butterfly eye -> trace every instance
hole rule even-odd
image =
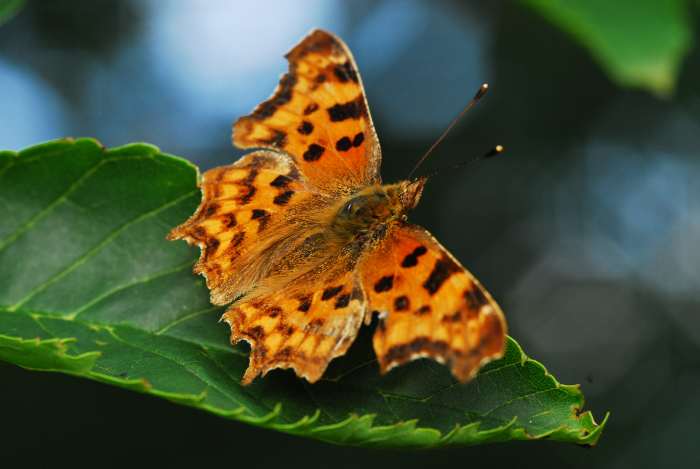
[[[352,202],[349,202],[344,206],[343,211],[345,214],[349,214],[353,213],[354,206],[354,202],[350,201]]]

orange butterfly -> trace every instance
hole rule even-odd
[[[372,342],[382,371],[420,357],[430,357],[449,366],[459,381],[469,381],[486,362],[502,356],[507,328],[501,309],[476,279],[423,228],[408,223],[406,213],[418,204],[426,178],[383,185],[379,173],[381,152],[355,62],[343,41],[326,31],[314,30],[286,55],[290,71],[283,76],[273,96],[233,125],[233,143],[240,148],[267,148],[248,154],[233,164],[205,172],[202,183],[203,200],[193,216],[169,234],[169,239],[182,239],[201,248],[201,256],[193,271],[205,275],[213,304],[231,304],[222,319],[230,325],[232,344],[243,340],[251,344],[250,364],[243,377],[243,385],[274,368],[290,368],[310,382],[318,381],[332,359],[346,353],[363,322],[368,324],[376,312],[380,320]]]

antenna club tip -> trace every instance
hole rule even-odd
[[[489,87],[488,83],[483,83],[479,88],[474,97],[474,100],[477,100],[481,98],[485,95],[489,88]]]
[[[484,158],[490,158],[495,156],[503,152],[505,148],[501,145],[497,145],[487,153],[484,156]]]

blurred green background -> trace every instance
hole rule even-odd
[[[230,123],[270,94],[286,65],[281,55],[314,26],[338,33],[349,45],[358,63],[383,148],[385,181],[401,179],[483,81],[491,83],[490,93],[435,152],[422,171],[448,167],[503,143],[508,153],[464,170],[446,170],[431,180],[413,220],[429,228],[489,289],[505,310],[513,337],[564,383],[580,383],[594,414],[613,413],[598,447],[592,450],[548,442],[515,443],[439,451],[403,452],[338,447],[255,428],[122,390],[61,375],[33,373],[0,362],[1,401],[0,450],[3,457],[30,464],[66,462],[114,465],[135,463],[333,467],[451,467],[512,465],[546,467],[667,467],[700,465],[698,422],[700,418],[700,184],[700,51],[698,47],[700,2],[676,1],[371,1],[310,0],[306,1],[123,1],[92,0],[11,2],[21,8],[0,19],[0,149],[17,149],[60,136],[93,136],[109,146],[144,140],[206,168],[232,162],[243,153],[230,147]]]

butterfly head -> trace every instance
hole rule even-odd
[[[420,177],[413,180],[405,180],[393,185],[388,186],[390,191],[394,190],[396,195],[394,197],[401,208],[402,214],[404,214],[417,206],[423,191],[425,185],[427,181],[427,177]]]

